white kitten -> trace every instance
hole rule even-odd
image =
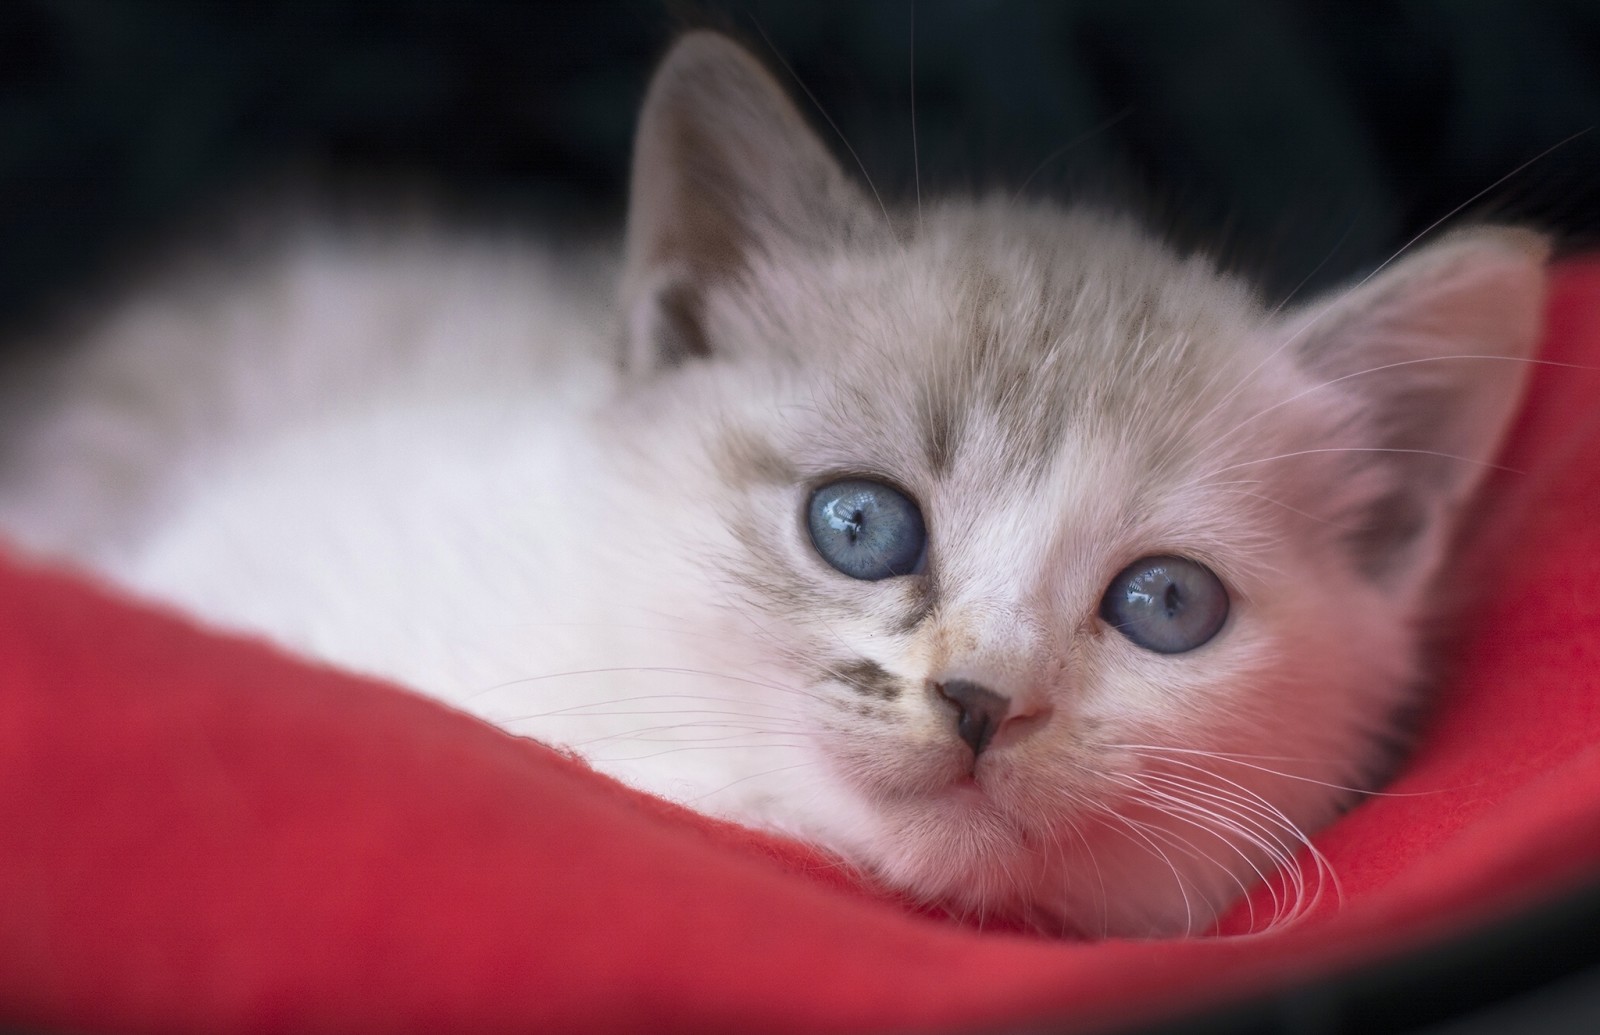
[[[1195,932],[1330,819],[1382,773],[1418,680],[1418,629],[1449,542],[1516,405],[1541,314],[1545,246],[1532,233],[1488,228],[1444,238],[1336,297],[1280,315],[1199,258],[1179,258],[1118,218],[1042,205],[955,201],[890,218],[846,177],[769,76],[726,39],[694,33],[676,45],[650,87],[637,142],[619,311],[610,309],[606,260],[424,236],[305,233],[237,278],[193,277],[145,290],[86,333],[56,377],[17,382],[0,443],[0,524],[11,537],[218,622],[428,692],[530,735],[574,747],[605,772],[700,808],[825,844],[922,899],[1089,935]]]

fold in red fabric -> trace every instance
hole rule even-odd
[[[1302,923],[1264,935],[1151,942],[1068,943],[972,929],[926,917],[860,885],[836,864],[806,848],[722,825],[628,791],[568,758],[391,687],[356,679],[125,601],[65,575],[0,561],[0,1023],[108,1031],[872,1031],[1050,1022],[1069,1029],[1167,1014],[1423,943],[1600,871],[1600,429],[1600,260],[1567,264],[1556,277],[1542,366],[1462,560],[1480,591],[1448,642],[1438,706],[1390,796],[1371,798],[1317,839],[1343,885]],[[1220,925],[1225,932],[1248,926],[1248,903]],[[1273,888],[1261,888],[1253,907],[1269,909]]]

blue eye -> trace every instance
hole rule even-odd
[[[808,506],[808,526],[812,542],[820,556],[843,574],[859,580],[878,580],[912,573],[919,569],[926,547],[926,529],[919,508],[909,497],[888,485],[864,479],[851,478],[829,483],[814,491]]]
[[[1221,628],[1229,612],[1229,598],[1225,587],[1213,572],[1201,564],[1177,556],[1151,556],[1132,563],[1112,580],[1103,598],[1099,615],[1135,644],[1157,653],[1172,654],[1193,650],[1212,639]]]

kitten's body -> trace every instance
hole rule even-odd
[[[1195,931],[1348,801],[1341,787],[1369,785],[1415,681],[1416,624],[1455,521],[1515,404],[1540,305],[1542,246],[1532,235],[1498,230],[1448,241],[1334,302],[1279,318],[1200,259],[1179,259],[1121,220],[1047,206],[949,202],[892,224],[841,175],[762,72],[723,40],[690,36],[660,73],[643,117],[619,308],[597,267],[515,246],[485,247],[428,236],[360,241],[312,233],[230,286],[175,284],[143,296],[89,333],[55,397],[2,430],[0,525],[26,546],[68,557],[216,621],[415,687],[585,755],[606,771],[699,807],[823,842],[921,897],[1086,933]],[[927,561],[914,574],[863,582],[832,569],[805,535],[810,490],[847,474],[890,481],[915,500],[928,524]],[[1182,555],[1218,573],[1232,604],[1216,638],[1181,654],[1145,651],[1101,618],[1106,587],[1130,561]],[[943,686],[958,679],[996,688],[1010,703],[991,745],[964,744]]]

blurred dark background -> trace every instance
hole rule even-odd
[[[620,0],[559,5],[481,0],[327,0],[273,3],[184,0],[8,0],[0,9],[0,324],[22,320],[243,193],[280,181],[404,186],[501,219],[620,215],[634,113],[652,64],[677,28],[698,23],[728,28],[816,99],[802,103],[826,135],[825,112],[884,194],[999,188],[1122,201],[1182,240],[1204,243],[1281,294],[1304,280],[1321,287],[1371,266],[1452,209],[1524,219],[1561,232],[1570,248],[1600,243],[1600,129],[1567,139],[1600,123],[1600,2],[1245,0],[1191,2],[904,0],[828,5],[755,0],[691,3]]]

